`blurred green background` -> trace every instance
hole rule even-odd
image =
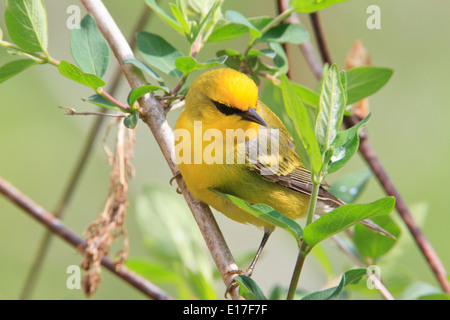
[[[450,157],[450,131],[448,123],[450,116],[448,80],[450,42],[447,35],[450,30],[450,2],[437,0],[423,1],[414,0],[376,1],[381,9],[381,30],[368,30],[366,8],[375,1],[353,0],[324,10],[320,14],[332,58],[342,69],[348,51],[357,38],[370,50],[373,65],[394,68],[394,75],[383,89],[370,98],[372,118],[368,126],[371,141],[387,171],[412,211],[418,215],[427,208],[426,218],[418,217],[423,223],[423,230],[445,265],[449,270],[448,228],[450,224],[447,200],[449,173],[447,161]],[[88,134],[93,117],[68,117],[57,106],[74,107],[77,111],[95,109],[79,99],[92,95],[91,91],[62,77],[53,66],[36,66],[0,85],[0,175],[46,209],[52,211],[60,198]],[[42,226],[0,196],[0,299],[17,299],[44,231]],[[138,129],[134,162],[136,176],[130,183],[130,208],[127,218],[131,257],[146,256],[141,233],[136,221],[133,201],[144,185],[157,182],[175,191],[169,184],[171,175],[148,128],[141,124]],[[110,168],[98,139],[63,223],[80,235],[87,225],[97,217],[107,193]],[[77,251],[55,237],[32,298],[42,299],[85,299],[81,290],[68,290],[66,286],[66,266],[79,264],[81,260]],[[275,284],[288,285],[296,258],[296,243],[282,231],[276,231],[270,240],[252,276],[264,290],[270,290]],[[78,1],[60,0],[46,0],[45,4],[48,11],[50,54],[58,60],[71,60],[69,45],[70,30],[66,27],[67,7],[72,4],[81,5]],[[240,225],[216,213],[217,220],[235,256],[245,255],[257,249],[262,232],[251,226]],[[105,0],[106,5],[125,35],[129,35],[144,5],[142,0],[125,1]],[[136,299],[144,296],[105,270],[104,279],[93,299]],[[404,249],[401,258],[402,264],[410,270],[414,279],[438,286],[429,268],[415,245],[411,244]],[[223,8],[239,11],[246,16],[276,15],[276,0],[246,1],[226,0]],[[317,82],[297,47],[289,46],[294,80],[314,89]],[[317,290],[326,284],[326,276],[312,256],[307,261],[300,281],[303,288]],[[153,15],[144,30],[160,34],[180,50],[187,52],[186,41]],[[200,52],[199,61],[215,57],[215,52],[225,47],[243,51],[245,39],[207,46]],[[338,273],[341,265],[352,265],[328,240],[325,246]],[[373,178],[359,202],[369,202],[384,196],[377,183]],[[365,163],[357,156],[345,168],[329,178],[329,183],[345,174],[362,168]],[[9,39],[4,22],[4,0],[0,0],[0,23],[5,39]],[[129,88],[124,80],[117,97],[125,101]],[[0,49],[0,64],[15,59]],[[309,16],[299,15],[305,27],[310,30]],[[169,114],[169,123],[173,125],[180,110]],[[220,298],[224,288],[219,281],[217,285]],[[106,78],[111,77],[114,61]],[[165,9],[168,1],[159,1]]]

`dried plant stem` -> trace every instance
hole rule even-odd
[[[208,206],[195,200],[186,188],[182,178],[178,175],[177,180],[179,187],[185,198],[201,231],[210,252],[223,278],[225,284],[228,286],[236,275],[232,272],[238,270],[237,266],[218,226]],[[100,30],[107,41],[120,64],[127,80],[132,88],[136,88],[145,84],[141,74],[132,69],[131,66],[123,63],[124,60],[134,58],[133,52],[113,19],[106,8],[101,1],[87,0],[82,0],[81,2],[87,10],[95,19]],[[173,175],[177,175],[179,171],[174,159],[174,137],[173,132],[165,118],[163,107],[161,103],[151,95],[139,99],[141,118],[150,128]],[[237,287],[230,292],[230,296],[234,299],[239,299]]]
[[[57,235],[69,244],[76,248],[81,252],[85,250],[86,243],[83,239],[64,226],[62,222],[23,194],[0,176],[0,193],[38,221],[54,234]],[[159,288],[123,266],[117,266],[112,259],[107,256],[103,256],[101,263],[107,269],[152,299],[162,300],[173,299]]]

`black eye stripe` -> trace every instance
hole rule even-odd
[[[225,105],[225,104],[212,100],[212,101],[216,107],[219,111],[227,116],[235,114],[239,114],[244,112],[243,111],[239,109]]]

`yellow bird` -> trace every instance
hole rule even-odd
[[[273,225],[246,212],[210,189],[241,198],[252,204],[261,203],[268,205],[291,219],[303,218],[307,214],[312,187],[311,174],[303,165],[297,153],[293,139],[278,117],[258,99],[258,88],[252,80],[244,74],[231,69],[222,68],[205,72],[193,82],[186,96],[185,107],[175,124],[175,155],[180,172],[189,190],[197,200],[204,202],[228,217],[238,222],[251,224],[264,229],[264,236],[254,260],[247,270],[247,274],[251,275],[255,264],[269,236],[274,229]],[[275,155],[259,153],[253,162],[250,156],[252,142],[261,140],[261,129],[276,129],[277,134],[269,135],[264,144],[269,145],[276,136],[277,147]],[[321,187],[318,198],[317,213],[323,214],[345,203]],[[236,132],[246,133],[245,139],[238,139]],[[239,162],[237,158],[245,152],[245,163]],[[214,144],[214,150],[204,153],[210,144]],[[229,142],[226,137],[231,137],[232,149]]]

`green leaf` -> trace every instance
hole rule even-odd
[[[333,143],[333,153],[331,158],[331,162],[328,166],[327,172],[332,173],[336,171],[345,165],[358,150],[359,146],[359,133],[361,130],[367,123],[370,118],[371,114],[369,113],[366,117],[357,124],[350,128],[343,131],[339,131]]]
[[[244,299],[249,300],[267,300],[267,299],[262,291],[255,281],[249,277],[244,275],[240,275],[240,276],[235,277],[235,281],[239,284],[239,295],[243,297]]]
[[[249,28],[244,25],[233,23],[228,23],[214,29],[214,30],[208,38],[207,42],[209,43],[222,42],[231,40],[245,35],[249,33]]]
[[[299,84],[295,83],[292,82],[292,85],[297,94],[304,103],[312,107],[317,108],[318,108],[320,99],[320,96],[316,92],[309,89]]]
[[[388,82],[391,77],[393,73],[393,69],[370,66],[363,66],[361,67],[357,67],[347,70],[348,92],[348,99],[347,104],[352,104],[375,93]]]
[[[124,124],[127,128],[131,129],[135,128],[138,122],[139,118],[139,112],[135,111],[134,110],[131,114],[124,119]]]
[[[285,230],[289,233],[298,241],[302,234],[302,229],[298,223],[282,214],[278,212],[269,206],[264,204],[251,204],[244,200],[234,196],[220,192],[214,189],[210,188],[210,190],[223,197],[231,202],[243,210],[255,216],[272,224]]]
[[[300,140],[297,144],[297,147],[303,162],[312,172],[319,173],[321,169],[322,165],[321,155],[317,141],[310,119],[308,111],[296,93],[289,79],[284,74],[280,76],[283,101],[288,115],[292,120],[294,129]]]
[[[247,55],[248,57],[255,56],[263,56],[273,59],[275,58],[277,54],[274,50],[270,49],[264,49],[258,50],[254,49],[250,49]]]
[[[127,59],[123,61],[126,64],[130,64],[136,67],[142,71],[149,75],[154,79],[162,86],[164,86],[164,79],[161,77],[148,66],[148,65],[141,61],[136,59]]]
[[[179,32],[181,34],[183,34],[183,30],[176,20],[168,14],[161,8],[157,5],[155,0],[146,0],[146,4],[162,19],[167,23],[175,30]]]
[[[132,108],[134,104],[139,98],[148,93],[160,90],[162,90],[169,93],[169,89],[167,87],[163,87],[151,85],[143,85],[145,86],[138,87],[129,92],[128,99],[128,105]]]
[[[70,48],[72,56],[77,64],[83,72],[97,75],[98,77],[102,78],[106,72],[110,59],[110,50],[107,42],[100,32],[93,17],[89,14],[87,14],[80,23],[80,29],[75,29],[71,32],[70,41]]]
[[[163,38],[155,34],[145,32],[141,32],[137,34],[137,45],[141,53],[145,59],[150,65],[155,67],[167,74],[173,76],[177,78],[181,78],[182,72],[177,69],[175,65],[175,61],[183,55]]]
[[[276,56],[273,59],[274,65],[279,71],[279,73],[286,74],[289,68],[288,60],[286,55],[285,52],[280,44],[274,42],[270,42],[269,45],[270,49],[271,49],[276,52]]]
[[[400,227],[398,226],[390,216],[381,216],[370,219],[376,224],[393,235],[396,239],[391,238],[372,231],[359,223],[355,227],[353,238],[355,244],[360,254],[366,258],[371,258],[375,261],[389,251],[396,243],[400,235],[401,231]]]
[[[47,52],[48,38],[47,16],[44,4],[42,0],[6,0],[5,5],[5,20],[11,40],[18,46],[26,50],[36,52]]]
[[[323,82],[319,103],[319,107],[316,113],[315,128],[315,133],[322,156],[331,147],[341,126],[346,105],[344,91],[341,84],[339,71],[336,65],[334,63],[329,70]]]
[[[190,28],[188,22],[185,18],[185,17],[180,10],[175,4],[171,3],[170,2],[170,6],[173,14],[179,25],[183,31],[185,35],[189,37],[190,33]]]
[[[446,293],[437,293],[433,294],[425,295],[419,297],[418,300],[439,300],[450,301],[450,294]]]
[[[356,199],[362,192],[366,186],[369,180],[372,176],[372,172],[370,168],[366,168],[359,171],[348,174],[342,177],[331,185],[331,187],[328,191],[341,200],[346,203],[353,203]]]
[[[395,203],[395,198],[391,197],[387,197],[368,204],[349,204],[341,206],[326,214],[304,228],[303,233],[303,240],[311,247],[330,236],[342,231],[359,222],[375,216],[388,214],[393,210]]]
[[[102,79],[97,76],[93,74],[85,73],[76,66],[64,60],[60,62],[58,68],[59,72],[64,76],[72,80],[94,89],[96,89],[105,85],[105,83]]]
[[[254,26],[247,18],[240,13],[236,11],[232,10],[229,10],[225,12],[225,16],[226,20],[233,23],[242,25],[248,27],[253,38],[254,37],[260,37],[261,33],[259,29]]]
[[[367,270],[364,268],[357,269],[352,269],[345,272],[342,276],[340,282],[338,286],[333,287],[323,290],[311,293],[303,297],[301,300],[328,300],[337,299],[342,292],[346,286],[359,283],[360,280],[367,274]]]
[[[204,63],[199,63],[195,58],[190,56],[186,56],[178,58],[175,62],[175,66],[186,75],[196,70],[203,69],[205,69],[215,67],[221,65],[226,61],[227,57],[226,55],[213,59],[212,59]]]
[[[342,2],[349,1],[347,0],[292,0],[292,5],[295,11],[302,13],[309,13],[317,11]]]
[[[35,61],[27,59],[22,59],[13,61],[7,63],[0,67],[0,83],[1,83],[9,79],[30,67],[37,64]]]
[[[96,105],[102,107],[114,110],[121,111],[122,111],[121,108],[120,108],[111,102],[106,99],[102,96],[98,94],[96,94],[84,99],[82,99],[82,100]]]
[[[216,52],[216,56],[219,57],[224,55],[228,56],[225,62],[225,65],[230,68],[235,70],[239,70],[240,69],[241,61],[241,57],[240,53],[234,50],[228,49],[224,49],[226,50],[220,50]]]
[[[271,28],[260,37],[256,42],[272,42],[285,43],[300,44],[309,40],[309,33],[304,27],[299,24],[281,24]]]

